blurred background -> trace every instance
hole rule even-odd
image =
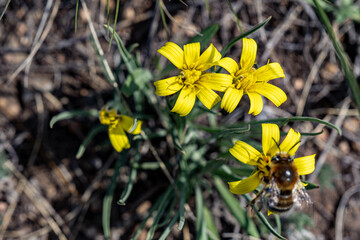
[[[109,36],[104,26],[107,22],[107,0],[87,1],[88,12],[80,2],[75,30],[76,1],[61,1],[57,0],[31,1],[11,0],[0,23],[0,239],[100,239],[104,239],[102,227],[102,202],[113,174],[116,155],[111,147],[101,145],[108,137],[106,133],[95,136],[80,159],[75,158],[79,147],[93,127],[99,124],[98,118],[85,116],[59,122],[51,129],[49,123],[52,117],[64,111],[77,110],[101,109],[112,97],[112,87],[107,81],[93,46],[87,14],[90,16],[110,67],[121,76],[120,56],[115,43],[109,44]],[[202,0],[198,1],[180,1],[120,0],[118,21],[115,29],[127,48],[135,43],[142,65],[155,72],[159,63],[165,61],[156,51],[168,41],[184,43],[210,25],[218,24],[219,30],[211,41],[219,51],[231,40],[271,16],[271,20],[264,27],[250,36],[258,43],[257,64],[262,67],[269,60],[280,63],[287,78],[274,80],[274,84],[284,90],[289,98],[279,109],[269,103],[265,104],[263,112],[255,118],[247,114],[249,103],[248,99],[242,100],[239,108],[231,114],[222,116],[221,122],[229,124],[245,121],[294,116],[311,116],[330,122],[342,129],[342,137],[334,130],[309,122],[297,122],[292,127],[303,132],[324,132],[312,137],[305,137],[298,152],[303,156],[317,153],[316,170],[308,179],[318,184],[320,188],[309,191],[315,206],[309,218],[289,220],[286,231],[290,239],[334,239],[337,233],[345,239],[360,239],[360,132],[359,113],[329,37],[323,27],[310,1],[266,0],[225,1]],[[132,192],[125,206],[120,206],[113,202],[111,217],[111,227],[112,239],[130,239],[152,205],[168,184],[165,175],[159,170],[145,170],[138,173]],[[360,74],[360,2],[355,0],[331,0],[322,5],[330,19],[333,29],[353,66],[353,72],[358,82]],[[205,198],[214,218],[215,225],[222,239],[248,239],[241,232],[239,225],[225,207],[216,194],[208,193]],[[174,228],[167,239],[195,239],[194,219],[187,216],[185,228],[180,232]],[[129,177],[129,167],[122,167],[117,181],[114,198],[118,199]],[[166,137],[156,143],[161,157],[167,160]],[[227,55],[236,59],[240,58],[242,47],[240,40]],[[111,25],[115,16],[116,1],[109,1]],[[167,29],[163,24],[160,8],[161,3],[166,7]],[[156,126],[156,118],[143,123],[149,128]],[[0,0],[0,14],[4,11],[8,1]],[[145,239],[146,233],[145,227],[139,239]],[[142,151],[146,152],[149,148],[145,142]]]

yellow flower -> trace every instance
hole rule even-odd
[[[221,100],[220,96],[212,90],[223,92],[231,84],[232,78],[230,75],[217,73],[206,73],[204,72],[216,64],[221,59],[221,55],[212,44],[200,55],[200,42],[183,45],[184,51],[177,44],[170,42],[168,42],[157,51],[174,64],[179,70],[179,75],[165,79],[156,81],[154,84],[156,88],[156,94],[160,96],[166,96],[174,94],[180,90],[180,93],[172,111],[180,114],[180,116],[185,116],[190,113],[195,103],[196,96],[209,110]]]
[[[257,115],[263,110],[263,101],[261,95],[264,96],[274,103],[277,107],[287,100],[287,96],[280,88],[268,83],[268,81],[277,78],[284,78],[285,76],[283,71],[279,63],[268,63],[258,69],[253,68],[255,61],[257,49],[257,43],[252,39],[243,38],[243,48],[239,66],[233,59],[227,57],[220,60],[219,65],[227,70],[233,78],[233,83],[226,90],[221,103],[221,107],[230,113],[236,108],[244,94],[248,94],[250,101],[250,105],[249,114]]]
[[[279,152],[286,152],[290,157],[294,156],[299,146],[301,135],[300,133],[290,129],[287,135],[279,146],[280,134],[279,127],[275,124],[262,124],[262,140],[263,154],[245,142],[237,141],[233,147],[229,149],[229,152],[240,161],[246,164],[256,166],[254,173],[249,177],[239,181],[233,182],[229,182],[230,191],[235,194],[243,194],[248,193],[256,189],[264,178],[269,178],[271,166],[271,159]],[[299,175],[306,175],[312,173],[315,168],[315,154],[293,159],[294,163],[298,171]]]
[[[108,110],[104,107],[100,112],[100,122],[105,125],[109,125],[109,137],[112,145],[116,151],[120,152],[124,149],[130,148],[130,144],[125,132],[132,134],[140,134],[141,130],[142,121],[135,119],[125,115],[121,115],[117,114],[116,110],[112,109],[113,110]]]

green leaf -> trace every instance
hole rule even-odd
[[[179,216],[179,212],[177,212],[169,224],[164,230],[162,234],[159,239],[160,240],[166,240],[167,236],[170,234],[171,230],[171,229],[176,222]]]
[[[155,216],[153,220],[153,222],[149,229],[146,239],[147,240],[153,239],[154,234],[156,229],[158,225],[158,223],[166,208],[170,202],[174,199],[173,188],[171,187],[168,188],[171,190],[169,190],[159,199],[160,203],[159,207]]]
[[[145,226],[145,225],[148,220],[152,215],[155,210],[157,210],[162,202],[163,197],[164,197],[168,194],[171,189],[172,188],[168,188],[167,192],[159,198],[151,208],[149,211],[149,212],[145,219],[144,219],[139,227],[132,238],[130,239],[133,240],[134,240],[138,238],[141,232]]]
[[[140,90],[142,90],[153,78],[153,77],[150,71],[146,69],[141,68],[137,68],[132,71],[127,77],[125,82],[121,89],[121,92],[128,96],[132,95],[135,91]]]
[[[90,142],[99,132],[107,130],[107,126],[101,125],[97,125],[99,126],[94,127],[86,137],[82,144],[80,146],[76,155],[76,158],[79,159],[83,156],[84,153],[87,146]]]
[[[201,240],[207,240],[206,227],[206,225],[204,219],[204,213],[203,198],[201,190],[198,184],[195,187],[195,192],[196,212],[196,218],[197,216],[196,223],[196,239]]]
[[[215,240],[220,240],[220,238],[219,233],[218,233],[214,222],[210,212],[208,208],[204,205],[203,211],[204,213],[204,218],[208,232],[207,232],[210,239]]]
[[[228,208],[231,214],[234,216],[241,226],[243,228],[247,231],[248,234],[254,237],[260,237],[257,229],[254,223],[247,215],[245,211],[239,203],[239,202],[229,191],[225,186],[220,178],[216,176],[214,176],[214,184],[221,197]]]
[[[319,188],[319,185],[317,185],[313,183],[306,181],[301,181],[306,184],[307,184],[305,187],[306,190],[316,189]]]
[[[225,46],[221,52],[221,55],[224,56],[227,52],[235,43],[243,38],[248,36],[249,35],[253,33],[262,27],[270,21],[271,17],[271,16],[267,18],[267,19],[250,30],[236,37],[232,40]]]
[[[109,185],[105,196],[103,200],[102,222],[102,224],[105,238],[110,240],[110,223],[111,207],[113,196],[114,191],[116,186],[116,181],[119,174],[119,169],[123,166],[124,166],[127,160],[126,156],[128,151],[124,150],[120,155],[117,161],[116,162],[114,169],[114,173],[111,179],[110,185]]]
[[[132,163],[131,164],[131,168],[129,178],[125,188],[121,195],[119,200],[118,200],[117,204],[121,205],[125,205],[125,202],[130,195],[131,192],[133,188],[133,185],[137,175],[137,168],[133,166],[138,163],[141,157],[140,155],[139,148],[139,142],[136,142],[136,152]]]
[[[2,178],[10,175],[11,171],[6,167],[4,165],[8,158],[5,152],[4,151],[0,151],[0,178]]]
[[[262,223],[263,223],[270,232],[280,239],[285,240],[286,240],[286,238],[280,235],[272,226],[268,221],[264,215],[253,205],[252,206],[252,207]],[[245,194],[246,195],[243,195],[249,203],[251,201],[249,196]]]
[[[220,27],[216,24],[213,24],[206,28],[202,31],[201,30],[201,35],[197,35],[192,38],[191,39],[189,42],[190,43],[200,42],[200,46],[201,46],[203,50],[209,43],[218,30],[219,28]]]
[[[95,109],[92,109],[88,110],[81,110],[65,111],[54,116],[50,121],[50,127],[51,129],[54,125],[56,123],[59,121],[69,119],[76,117],[80,117],[89,116],[98,117],[99,115],[99,111]]]
[[[135,59],[128,51],[125,47],[119,35],[114,31],[112,27],[105,25],[103,26],[107,27],[114,36],[115,40],[117,44],[120,55],[126,66],[128,71],[130,72],[130,74],[138,67],[136,63]]]
[[[145,163],[135,164],[133,165],[134,167],[145,170],[156,170],[160,168],[160,164],[157,162],[143,162]]]
[[[245,125],[251,125],[251,129],[255,128],[254,127],[254,125],[259,125],[265,123],[274,123],[279,125],[280,127],[285,125],[290,122],[303,121],[315,122],[323,124],[336,130],[340,134],[338,135],[342,135],[342,132],[340,128],[329,122],[325,121],[321,119],[311,117],[295,116],[297,117],[282,118],[270,119],[258,121],[246,122],[235,124],[234,124],[230,127],[234,127],[234,128],[238,127],[242,127]]]
[[[347,55],[337,37],[334,32],[330,21],[327,15],[321,6],[318,0],[313,0],[318,17],[323,25],[331,40],[337,54],[337,56],[341,64],[341,66],[344,72],[345,78],[350,87],[351,90],[353,95],[353,98],[360,112],[360,88],[351,66],[348,55]]]
[[[12,0],[8,0],[1,15],[0,18],[0,22],[3,17],[11,1]]]
[[[180,179],[181,187],[181,192],[179,206],[179,216],[180,216],[179,220],[178,231],[181,231],[184,225],[185,221],[185,210],[184,205],[185,207],[186,191],[186,186],[187,188],[186,180],[184,176],[183,175]]]
[[[209,173],[213,172],[217,170],[223,165],[226,163],[226,160],[220,159],[214,159],[209,161],[208,161],[204,167],[202,167],[201,172],[204,173]]]

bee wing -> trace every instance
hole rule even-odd
[[[293,195],[294,203],[300,207],[308,207],[306,208],[312,207],[312,201],[310,197],[302,183],[299,179],[295,186],[293,190]]]
[[[269,182],[266,186],[265,188],[265,192],[264,197],[265,195],[265,200],[269,206],[275,206],[278,204],[279,200],[280,190],[276,182],[274,177],[272,177]]]

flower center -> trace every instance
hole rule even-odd
[[[254,72],[255,74],[255,70],[256,69],[252,68],[246,71],[240,70],[235,74],[236,78],[234,80],[235,88],[238,89],[242,89],[246,90],[247,89],[255,83]]]
[[[193,85],[198,79],[199,81],[200,75],[201,77],[202,72],[197,70],[192,69],[190,70],[182,70],[180,73],[180,77],[184,84],[187,85]]]

